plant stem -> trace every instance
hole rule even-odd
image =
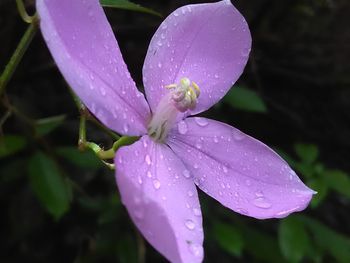
[[[34,15],[32,22],[21,39],[16,49],[11,58],[0,77],[0,96],[1,96],[5,89],[9,81],[13,75],[18,65],[37,31],[38,27],[38,19],[37,15]]]
[[[25,22],[30,24],[31,23],[33,22],[34,18],[34,16],[30,16],[26,11],[25,7],[22,0],[16,0],[17,8],[19,13],[21,17]]]

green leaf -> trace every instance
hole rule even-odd
[[[295,150],[300,159],[304,162],[308,164],[310,164],[317,160],[317,159],[319,155],[319,151],[317,146],[312,144],[296,144],[295,146]]]
[[[313,178],[307,182],[307,185],[312,189],[317,192],[317,194],[313,196],[311,203],[311,207],[315,208],[318,207],[327,196],[329,188],[328,187],[328,186],[322,178]]]
[[[294,165],[295,169],[305,177],[308,178],[314,178],[315,176],[316,169],[315,169],[314,165],[308,163],[302,162],[296,162]]]
[[[269,262],[267,263],[275,262],[282,263],[287,261],[282,257],[280,252],[277,240],[271,236],[267,233],[254,228],[250,226],[246,226],[242,224],[240,228],[244,234],[245,247],[248,252],[256,259],[256,262]]]
[[[284,151],[278,148],[274,148],[275,151],[286,161],[287,161],[288,164],[293,167],[296,165],[297,161],[296,161],[288,154]]]
[[[302,219],[306,225],[311,231],[313,235],[315,241],[323,250],[327,252],[335,258],[338,262],[342,263],[346,263],[350,262],[350,239],[344,235],[338,233],[323,224],[317,220],[304,216],[297,216]]]
[[[249,89],[242,87],[233,87],[224,98],[224,102],[228,103],[231,106],[238,109],[246,111],[253,112],[265,113],[267,112],[267,108],[264,102],[260,96],[255,92]]]
[[[216,222],[213,229],[213,235],[222,249],[234,256],[240,256],[242,252],[243,246],[244,248],[244,243],[242,238],[241,233],[238,229],[231,225],[222,223]]]
[[[153,10],[139,5],[126,0],[100,0],[100,2],[102,6],[115,8],[128,10],[146,13],[161,17],[163,16],[159,13]]]
[[[95,154],[91,151],[80,152],[76,147],[72,147],[66,146],[68,147],[59,147],[55,149],[56,153],[64,158],[68,161],[77,166],[82,168],[93,169],[95,170],[101,168],[102,165],[100,161]]]
[[[62,125],[66,117],[65,115],[58,115],[60,116],[56,116],[40,119],[36,121],[36,125],[35,130],[37,135],[42,136],[49,134],[51,132],[57,128],[61,125]]]
[[[20,151],[26,147],[27,143],[24,137],[15,135],[6,135],[2,137],[0,137],[0,158],[6,157],[14,154]]]
[[[50,158],[44,154],[38,151],[30,160],[28,169],[30,182],[33,190],[36,195],[41,203],[52,216],[57,220],[61,218],[69,209],[72,196],[72,190],[71,186],[65,178],[61,174],[55,162]]]
[[[323,179],[328,186],[330,188],[350,198],[350,179],[349,175],[342,171],[338,170],[325,170],[321,175]]]
[[[302,222],[291,216],[285,219],[280,222],[278,231],[279,243],[281,251],[285,258],[291,262],[300,262],[307,253],[308,249],[310,246],[310,241],[305,229],[303,222]]]

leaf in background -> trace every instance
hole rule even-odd
[[[302,162],[298,162],[294,164],[294,168],[298,171],[298,173],[302,174],[304,177],[309,178],[313,178],[315,177],[315,173],[316,171],[314,165],[308,163]]]
[[[153,10],[139,5],[126,0],[100,0],[101,5],[107,7],[117,8],[122,9],[134,11],[146,13],[161,17],[163,16],[159,13]]]
[[[300,262],[304,257],[309,249],[310,245],[310,241],[305,229],[303,222],[296,219],[296,218],[292,216],[287,218],[280,221],[278,232],[279,242],[280,248],[282,253],[287,260],[291,262]]]
[[[310,164],[317,160],[319,153],[318,147],[316,145],[310,144],[296,144],[295,146],[295,150],[297,154],[301,160],[308,164]]]
[[[350,180],[349,175],[342,171],[338,170],[325,170],[321,175],[323,179],[328,186],[330,188],[350,198]]]
[[[307,182],[307,185],[312,189],[317,192],[317,194],[313,196],[312,200],[311,201],[311,206],[312,208],[316,208],[318,205],[322,203],[322,201],[326,198],[329,189],[328,186],[322,178],[313,178]]]
[[[0,137],[0,158],[6,157],[16,153],[20,151],[26,147],[27,143],[24,137],[15,135],[6,135],[2,137]]]
[[[256,259],[256,262],[265,262],[269,263],[274,262],[282,263],[286,261],[281,254],[279,248],[277,240],[273,237],[266,233],[253,228],[251,226],[247,226],[242,224],[240,228],[244,234],[245,247],[248,252]]]
[[[347,237],[334,231],[317,220],[304,216],[298,216],[313,233],[314,241],[325,251],[326,251],[341,263],[346,263],[350,262],[350,239]]]
[[[284,151],[278,148],[274,148],[275,151],[286,161],[287,161],[288,164],[293,167],[296,165],[297,161],[296,161],[288,154]]]
[[[56,116],[40,119],[36,121],[36,125],[35,130],[36,134],[40,136],[43,136],[48,134],[57,128],[61,125],[62,125],[66,117],[65,115],[59,115],[57,116]]]
[[[59,147],[55,149],[56,153],[64,158],[68,161],[77,166],[82,168],[93,169],[95,170],[101,168],[101,165],[102,166],[100,161],[95,154],[91,151],[80,152],[76,147],[72,147],[66,146],[68,147]]]
[[[264,102],[260,96],[255,92],[249,89],[242,87],[233,87],[224,98],[224,102],[228,103],[231,106],[238,109],[247,111],[252,112],[266,113],[267,112],[267,108]]]
[[[42,204],[53,217],[58,220],[69,210],[70,204],[72,197],[72,189],[70,184],[64,178],[61,174],[55,162],[50,158],[44,154],[40,152],[38,152],[30,159],[28,168],[31,185],[34,192]]]
[[[244,245],[243,238],[242,240],[241,232],[236,228],[229,224],[219,223],[221,222],[216,222],[214,225],[213,231],[213,235],[223,250],[234,256],[240,256],[242,252]]]

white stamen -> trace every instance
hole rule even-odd
[[[159,142],[163,142],[167,135],[169,131],[175,123],[177,116],[180,112],[185,112],[190,109],[191,111],[195,108],[197,103],[197,99],[200,94],[200,90],[197,84],[191,81],[187,78],[182,78],[179,84],[171,84],[165,87],[171,91],[161,99],[151,121],[148,126],[148,133],[154,140]]]

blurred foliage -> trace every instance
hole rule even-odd
[[[249,89],[242,87],[233,87],[224,98],[224,102],[228,103],[231,106],[238,109],[243,110],[250,112],[256,112],[265,113],[267,112],[267,108],[264,102],[257,93]]]
[[[237,1],[237,6],[247,19],[253,34],[253,52],[245,73],[236,87],[229,92],[220,105],[206,114],[215,119],[223,120],[275,146],[306,184],[317,192],[309,209],[284,219],[260,221],[235,214],[202,195],[201,200],[204,219],[206,262],[317,262],[350,262],[350,229],[348,225],[350,198],[350,185],[348,156],[350,131],[347,127],[349,119],[349,70],[347,66],[349,34],[344,32],[348,27],[349,2],[340,0],[259,1]],[[81,152],[75,146],[78,134],[78,113],[60,76],[40,38],[38,38],[25,57],[8,88],[6,100],[1,100],[0,113],[0,193],[1,215],[0,262],[72,262],[76,263],[113,262],[128,263],[166,261],[138,235],[117,194],[113,172],[105,169],[98,158],[91,151]],[[188,1],[138,1],[141,5],[124,0],[100,0],[103,5],[130,11],[106,10],[112,25],[117,25],[121,47],[127,51],[124,55],[138,83],[141,83],[139,73],[147,45],[155,29],[162,22],[155,17],[129,11],[158,15],[157,9],[165,15]],[[18,17],[12,0],[2,0],[0,4],[1,67],[5,66],[23,31],[22,21]],[[104,132],[89,126],[87,135],[105,146],[111,146],[112,141]],[[34,10],[32,1],[26,1],[26,8]],[[301,141],[313,143],[296,143]]]

